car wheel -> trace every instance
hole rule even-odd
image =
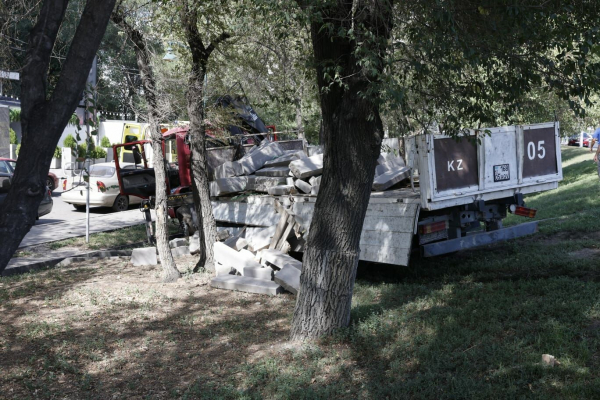
[[[75,210],[80,211],[85,211],[86,209],[86,205],[83,205],[73,204],[73,208],[74,206]]]
[[[127,196],[118,195],[112,207],[112,210],[118,212],[127,210],[129,205],[129,200]]]
[[[47,177],[46,181],[46,185],[51,192],[55,189],[54,185],[54,181],[51,177]]]

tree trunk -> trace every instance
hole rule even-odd
[[[144,89],[144,95],[148,105],[148,117],[152,142],[153,156],[153,166],[155,174],[156,191],[155,196],[156,230],[155,234],[158,252],[163,270],[163,282],[175,282],[181,275],[175,264],[169,244],[167,202],[167,174],[164,156],[162,148],[163,138],[159,127],[160,113],[158,106],[156,88],[156,82],[150,62],[150,54],[142,33],[129,24],[124,18],[121,10],[116,9],[112,18],[117,25],[123,29],[133,43]]]
[[[295,108],[295,117],[296,127],[298,134],[298,138],[303,140],[304,136],[303,126],[302,107],[302,99],[300,98],[295,98],[294,102]]]
[[[48,99],[48,69],[53,47],[59,30],[64,18],[68,0],[45,0],[42,4],[37,22],[31,31],[25,65],[22,72],[21,90],[22,96],[21,120],[22,128],[22,145],[11,188],[3,204],[0,214],[0,235],[2,242],[0,249],[0,274],[4,269],[22,240],[36,220],[38,208],[44,194],[47,174],[54,151],[62,133],[82,97],[84,86],[96,52],[104,34],[116,0],[88,0],[86,4],[54,90]]]
[[[216,222],[212,210],[210,195],[206,152],[203,95],[204,91],[203,82],[206,71],[202,70],[198,75],[193,72],[189,80],[189,89],[187,94],[188,112],[190,123],[189,131],[190,135],[192,182],[199,221],[203,221],[199,227],[202,231],[200,239],[201,254],[204,253],[194,269],[196,271],[203,267],[210,271],[214,271],[214,261],[213,248],[217,238]]]
[[[368,76],[361,70],[355,57],[356,43],[347,37],[329,36],[328,32],[338,32],[337,28],[349,28],[350,22],[347,18],[353,11],[367,19],[365,26],[385,39],[391,30],[390,21],[380,19],[381,6],[366,5],[362,13],[351,9],[352,4],[340,1],[336,9],[325,9],[324,20],[318,20],[314,17],[310,24],[319,88],[329,88],[321,92],[320,100],[323,118],[324,164],[321,188],[316,202],[304,256],[299,291],[292,321],[291,338],[295,340],[320,337],[349,324],[353,288],[360,252],[359,243],[375,172],[376,161],[380,153],[383,126],[380,118],[377,95],[368,96],[373,81],[377,82],[378,76]],[[324,66],[335,59],[337,66],[347,77],[343,86],[326,80]],[[330,29],[321,29],[325,21],[335,25]],[[376,54],[382,62],[385,51],[383,47]]]
[[[191,153],[191,166],[193,178],[192,185],[198,217],[203,222],[200,227],[203,231],[205,260],[202,265],[202,256],[193,271],[196,271],[203,267],[210,271],[215,271],[213,248],[217,238],[217,230],[210,199],[209,178],[207,163],[205,132],[204,82],[207,72],[207,66],[210,56],[217,45],[231,36],[223,31],[210,45],[205,46],[198,28],[198,10],[194,6],[190,7],[187,0],[180,0],[179,5],[180,18],[192,56],[192,69],[189,81],[189,87],[187,95],[187,106],[190,123],[189,129]],[[200,247],[202,252],[202,242]]]

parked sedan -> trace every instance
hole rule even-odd
[[[7,158],[0,158],[0,173],[7,173],[13,175],[16,167],[16,160]],[[48,171],[48,175],[46,179],[46,186],[52,191],[58,187],[58,183],[59,179],[54,173]]]
[[[122,196],[120,192],[118,180],[116,173],[115,164],[111,163],[100,163],[92,165],[89,170],[89,178],[84,170],[77,176],[64,179],[62,183],[63,189],[61,196],[62,200],[67,203],[73,205],[75,209],[80,211],[85,210],[86,204],[86,188],[89,180],[90,186],[90,207],[110,207],[115,211],[123,211],[127,210],[130,204],[140,204],[141,198],[134,196]],[[120,163],[122,169],[132,169],[137,167],[132,163]]]
[[[0,172],[0,205],[4,202],[9,190],[12,183],[12,173],[6,173]],[[47,187],[43,199],[38,208],[38,213],[37,218],[49,214],[52,210],[53,206],[53,202],[51,192]]]
[[[571,146],[579,146],[580,144],[580,136],[582,135],[574,135],[570,137],[569,138],[568,145]],[[590,141],[591,136],[587,133],[583,133],[583,147],[589,147]]]

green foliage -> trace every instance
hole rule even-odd
[[[110,141],[108,137],[105,136],[101,139],[100,146],[106,148],[111,147],[111,145]]]
[[[54,158],[58,159],[62,157],[62,152],[61,148],[57,146],[55,149],[53,156],[53,158]]]
[[[67,135],[63,141],[63,147],[67,147],[73,149],[75,149],[77,146],[77,142],[75,138],[70,134],[68,135]]]
[[[10,108],[9,114],[10,122],[20,122],[21,118],[21,109],[19,108]]]
[[[9,138],[10,144],[18,144],[18,140],[16,132],[11,128],[9,128]]]
[[[495,126],[515,122],[538,122],[554,112],[566,114],[563,109],[581,117],[592,104],[592,96],[600,85],[600,64],[596,55],[599,43],[597,19],[592,19],[600,10],[599,2],[577,2],[578,6],[557,2],[540,7],[505,0],[497,2],[481,1],[480,12],[467,12],[459,3],[418,1],[400,3],[396,11],[395,40],[388,62],[392,74],[387,74],[381,88],[389,115],[388,122],[404,133],[435,126],[436,121],[447,133],[458,133],[461,127]],[[558,105],[550,94],[564,103]],[[536,97],[543,101],[538,109]],[[542,99],[537,93],[545,93]]]
[[[77,126],[79,127],[80,123],[79,122],[79,117],[74,112],[70,118],[68,124],[68,125]],[[64,146],[67,147],[69,146]]]
[[[83,143],[77,146],[77,157],[81,159],[86,158],[87,154],[87,144],[85,143]]]
[[[15,151],[17,156],[18,156],[20,152],[21,145],[20,142],[17,146]]]
[[[105,150],[101,147],[95,147],[90,153],[90,158],[97,159],[102,158],[106,158],[107,154]]]

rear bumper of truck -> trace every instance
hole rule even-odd
[[[458,251],[486,245],[500,241],[512,239],[533,234],[538,231],[538,221],[525,223],[514,226],[488,232],[480,233],[459,238],[453,239],[427,244],[422,246],[424,257],[431,257],[450,253]]]

